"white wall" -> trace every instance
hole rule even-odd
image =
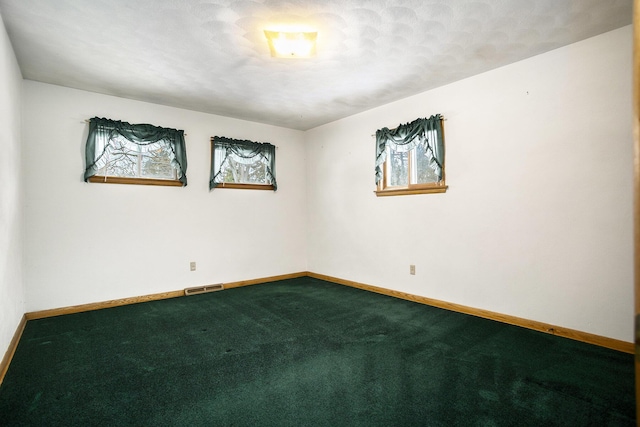
[[[633,342],[631,65],[632,31],[630,26],[308,131],[307,135],[309,271],[544,322]],[[374,130],[393,126],[437,113],[444,114],[448,193],[377,198],[374,194]],[[409,264],[416,264],[416,276],[409,276]]]
[[[25,304],[22,269],[23,226],[22,215],[23,201],[21,179],[20,125],[21,115],[21,93],[22,77],[3,23],[0,16],[0,217],[0,360],[4,354],[15,332],[24,312]]]
[[[545,322],[633,342],[632,229],[631,26],[625,28],[308,131],[307,133],[27,81],[23,85],[22,151],[25,181],[25,254],[26,312],[173,290],[196,285],[249,279],[306,270]],[[185,129],[189,162],[189,187],[179,188],[89,184],[82,181],[86,119],[94,115]],[[374,141],[371,135],[381,126],[391,126],[436,113],[445,115],[447,180],[450,187],[446,194],[375,198],[373,179]],[[278,192],[207,190],[211,135],[273,142],[277,147]],[[19,261],[20,195],[15,179],[20,170],[0,168],[11,176],[0,180],[2,206],[13,213],[8,226],[14,236],[0,251],[11,266],[9,287],[3,271],[2,291],[13,294],[1,300],[2,316],[9,312],[12,334],[22,309]],[[12,58],[10,72],[0,71],[0,83],[13,89],[9,108],[1,103],[0,120],[18,121],[19,93],[15,88],[19,75]],[[2,144],[19,157],[19,127],[13,126]],[[189,272],[189,260],[198,262],[197,272]],[[409,263],[417,266],[416,276],[408,275]],[[3,328],[1,339],[9,337]]]
[[[25,278],[27,290],[27,311],[39,310],[175,290],[193,286],[258,278],[306,270],[306,195],[303,132],[297,131],[28,81],[24,81],[24,104],[23,153],[26,171],[26,189]],[[95,116],[186,130],[189,185],[185,188],[85,183],[82,179],[84,164],[84,148],[88,127],[84,120]],[[210,138],[216,135],[272,143],[279,147],[276,153],[278,192],[219,189],[209,192]],[[197,271],[189,272],[189,261],[197,261]]]

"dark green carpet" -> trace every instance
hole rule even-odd
[[[28,322],[0,392],[0,426],[60,426],[415,426],[630,426],[635,424],[633,356],[591,345],[308,278],[301,278],[201,295],[146,303]]]

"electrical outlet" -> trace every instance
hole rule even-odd
[[[190,263],[190,271],[195,271],[196,269],[196,263],[197,262],[193,261],[191,262]]]
[[[415,275],[415,265],[410,265],[410,275]]]

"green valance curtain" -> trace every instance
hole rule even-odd
[[[187,185],[187,161],[184,134],[183,130],[159,127],[148,124],[134,124],[102,118],[94,117],[90,121],[85,153],[86,161],[86,167],[84,178],[85,182],[106,165],[109,160],[109,154],[110,142],[118,139],[118,143],[126,145],[133,151],[139,151],[143,152],[157,149],[162,144],[169,148],[171,159],[171,165],[176,168],[179,181],[185,186]]]
[[[275,173],[275,146],[269,143],[260,143],[247,140],[240,140],[229,138],[216,136],[212,139],[213,145],[211,163],[211,167],[209,188],[212,189],[224,182],[221,173],[224,169],[226,163],[231,160],[241,164],[250,165],[259,162],[265,164],[267,178],[273,186],[274,191],[277,190],[277,185]]]
[[[392,130],[385,127],[376,131],[376,148],[375,177],[376,185],[382,180],[383,176],[382,166],[386,160],[388,147],[397,152],[405,152],[411,150],[421,143],[425,144],[427,154],[429,157],[429,164],[434,170],[439,179],[442,180],[442,170],[444,162],[444,146],[442,132],[442,116],[439,114],[426,118],[420,118],[409,123],[400,125],[396,128]]]

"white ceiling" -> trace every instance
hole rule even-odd
[[[0,0],[0,10],[24,78],[112,95],[303,130],[329,122],[630,24],[632,17],[632,0],[249,0]],[[311,59],[272,59],[262,30],[276,24],[303,24],[318,29],[317,56]]]

